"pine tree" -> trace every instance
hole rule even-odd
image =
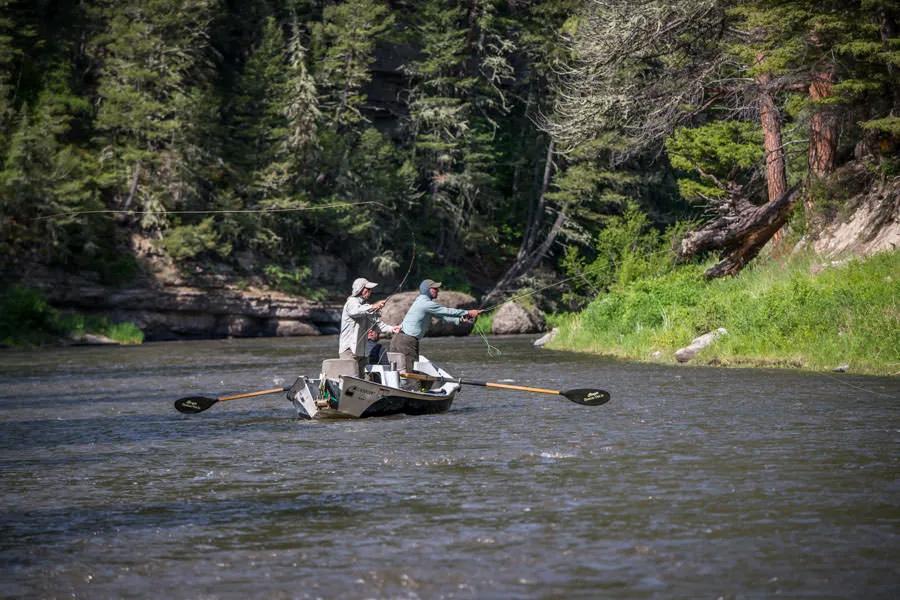
[[[370,67],[374,59],[375,44],[391,30],[395,20],[384,3],[378,0],[346,0],[324,8],[322,23],[317,25],[314,32],[320,56],[315,75],[320,90],[323,94],[322,109],[329,125],[339,130],[350,127],[364,120],[362,113],[366,98],[363,88],[371,79]]]
[[[270,89],[266,90],[266,103],[270,105],[270,114],[268,134],[263,136],[271,150],[271,155],[257,180],[257,186],[264,190],[264,197],[270,199],[280,196],[290,196],[297,184],[309,169],[318,140],[317,131],[321,117],[315,83],[306,66],[306,51],[302,44],[300,30],[295,22],[284,60],[283,76],[271,82]]]
[[[409,104],[415,163],[421,174],[428,195],[421,211],[426,214],[436,211],[442,222],[437,232],[437,251],[458,254],[462,248],[472,251],[480,246],[497,244],[496,229],[483,217],[490,214],[501,199],[499,175],[495,164],[506,162],[501,144],[504,140],[498,133],[501,121],[509,112],[508,86],[514,74],[509,59],[515,46],[498,3],[491,0],[470,0],[452,3],[429,1],[420,4],[413,26],[423,57],[406,65],[405,70],[412,80]]]
[[[287,137],[287,123],[283,110],[282,103],[287,77],[285,65],[286,44],[281,27],[274,17],[268,17],[263,24],[259,42],[251,50],[237,85],[238,92],[233,103],[233,123],[231,129],[231,138],[234,150],[232,157],[241,170],[246,188],[243,192],[251,206],[268,194],[264,173],[275,160],[279,141]]]
[[[12,114],[11,91],[11,76],[13,72],[13,64],[17,55],[12,36],[15,24],[8,14],[8,10],[11,0],[0,0],[0,156],[3,156],[6,148],[6,136]]]
[[[757,0],[740,5],[731,12],[738,17],[737,27],[750,32],[749,39],[742,39],[732,47],[735,55],[751,66],[751,72],[777,82],[771,86],[774,92],[787,97],[794,118],[807,129],[808,155],[802,172],[813,182],[829,176],[862,136],[858,123],[879,123],[879,117],[896,109],[896,78],[891,75],[892,65],[899,55],[895,32],[893,50],[890,33],[882,34],[882,29],[890,30],[899,12],[895,3],[878,1],[846,2],[836,0],[812,4],[801,0]],[[808,218],[815,213],[814,194],[805,195]],[[771,143],[781,146],[780,137]],[[767,132],[767,154],[770,145]]]
[[[146,212],[141,219],[141,227],[157,230],[167,227],[166,210],[194,201],[199,191],[195,174],[207,158],[192,133],[206,114],[199,102],[208,96],[203,89],[208,80],[209,24],[217,4],[215,0],[128,0],[112,2],[98,2],[99,17],[105,25],[104,31],[92,40],[92,54],[99,65],[97,94],[99,101],[96,128],[104,148],[104,170],[107,181],[115,193],[114,206],[125,209],[139,208]]]
[[[0,212],[4,217],[0,224],[0,239],[4,240],[2,254],[10,260],[35,252],[41,261],[66,263],[74,258],[88,258],[99,251],[102,244],[109,241],[107,235],[98,234],[109,221],[77,213],[102,209],[97,176],[98,165],[93,156],[69,140],[72,121],[91,110],[87,100],[72,93],[69,83],[71,75],[68,65],[63,64],[46,74],[44,86],[33,107],[26,104],[21,107],[0,177]]]

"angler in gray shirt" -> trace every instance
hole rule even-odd
[[[361,376],[368,361],[366,350],[367,332],[371,329],[375,328],[384,333],[390,333],[399,331],[399,326],[390,326],[380,320],[379,313],[387,300],[382,300],[372,304],[365,303],[372,294],[371,290],[378,285],[363,278],[357,278],[352,285],[352,294],[347,300],[343,308],[341,320],[341,329],[339,341],[339,357],[347,359],[351,358],[357,361],[357,373]]]
[[[419,286],[420,294],[415,300],[408,311],[400,327],[400,331],[392,338],[390,348],[392,352],[402,353],[405,358],[405,370],[413,370],[415,361],[419,359],[419,340],[426,335],[432,316],[458,325],[461,320],[474,321],[482,311],[476,309],[466,310],[446,307],[436,302],[441,284],[430,279],[424,279]]]

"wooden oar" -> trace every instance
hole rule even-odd
[[[440,378],[414,372],[401,373],[401,377],[423,381],[442,382],[453,382],[461,384],[504,389],[562,396],[575,403],[588,406],[598,406],[604,404],[610,400],[609,392],[601,389],[587,388],[580,388],[569,390],[557,390],[478,381],[455,378]]]
[[[198,413],[206,410],[218,402],[265,395],[288,391],[290,387],[281,387],[234,395],[222,396],[214,398],[199,396],[194,396],[181,398],[175,401],[174,406],[180,412],[189,414]]]

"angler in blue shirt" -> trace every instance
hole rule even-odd
[[[436,302],[442,282],[436,282],[430,279],[424,279],[419,286],[419,294],[408,311],[400,327],[400,331],[393,336],[390,347],[391,351],[403,354],[405,358],[405,370],[413,370],[414,361],[419,358],[419,341],[427,333],[432,316],[458,325],[461,320],[468,321],[474,321],[482,311],[476,309],[466,310],[446,307]]]

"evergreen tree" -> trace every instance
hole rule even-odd
[[[318,141],[317,130],[321,116],[315,83],[306,66],[306,51],[302,44],[299,28],[295,22],[290,42],[282,59],[283,67],[278,70],[279,76],[273,77],[265,91],[267,107],[266,132],[262,135],[270,154],[262,168],[262,172],[257,178],[257,187],[263,190],[263,196],[267,199],[291,195],[302,176],[307,174]]]
[[[72,121],[90,110],[88,102],[72,93],[69,83],[71,73],[65,64],[46,74],[46,82],[33,107],[26,104],[21,106],[0,177],[0,237],[3,241],[1,254],[9,260],[36,252],[32,257],[44,262],[68,262],[74,258],[89,259],[102,250],[101,246],[109,236],[99,234],[109,221],[74,213],[100,210],[102,204],[96,179],[98,165],[93,155],[69,141]]]
[[[284,92],[287,83],[286,60],[286,45],[281,26],[274,17],[268,17],[264,22],[259,42],[252,50],[244,67],[237,85],[238,92],[234,100],[232,109],[233,119],[230,138],[233,145],[233,160],[240,168],[246,188],[242,191],[252,207],[272,190],[266,181],[265,172],[276,159],[279,142],[287,136],[287,121],[283,110]]]
[[[11,78],[13,71],[13,64],[16,58],[17,52],[13,44],[13,39],[12,35],[15,25],[8,11],[12,0],[0,0],[0,157],[6,149],[6,137],[12,113],[11,90]]]
[[[346,0],[324,8],[322,22],[313,29],[320,57],[315,75],[323,96],[322,109],[330,126],[342,130],[364,120],[363,109],[366,99],[363,88],[371,79],[370,67],[374,59],[375,44],[390,31],[395,21],[387,6],[379,0]]]
[[[315,83],[306,66],[307,53],[302,44],[300,28],[295,21],[283,60],[283,78],[272,82],[271,99],[272,120],[267,136],[271,150],[271,156],[267,165],[263,167],[256,179],[256,186],[261,192],[260,206],[264,208],[295,208],[301,203],[308,203],[309,197],[306,188],[312,179],[312,170],[318,144],[318,129],[321,116]],[[271,219],[268,228],[273,240],[294,248],[296,240],[303,240],[306,222],[300,214],[281,214]]]
[[[412,80],[409,103],[411,132],[415,161],[427,190],[426,201],[421,208],[424,215],[435,211],[441,221],[437,236],[437,252],[458,255],[462,249],[474,250],[481,245],[496,245],[496,232],[480,217],[491,213],[500,198],[497,164],[504,162],[498,134],[499,122],[509,111],[507,86],[514,73],[509,59],[515,44],[506,29],[508,23],[501,15],[498,2],[490,0],[473,0],[449,3],[430,0],[420,4],[413,27],[423,57],[406,65],[405,70]]]
[[[200,103],[208,95],[203,91],[209,79],[208,40],[210,20],[217,5],[216,0],[125,0],[120,2],[98,1],[98,16],[104,24],[104,30],[92,40],[92,53],[99,66],[97,92],[99,103],[96,128],[104,149],[103,168],[106,181],[114,193],[113,206],[125,209],[139,208],[146,212],[141,219],[141,226],[155,231],[167,227],[166,210],[195,201],[199,192],[196,174],[207,158],[192,132],[201,124],[206,113]]]
[[[806,139],[797,140],[807,145],[807,159],[796,176],[807,176],[814,183],[804,198],[808,220],[816,214],[815,196],[819,180],[826,178],[851,154],[853,148],[864,135],[859,126],[890,135],[880,127],[891,122],[881,119],[897,110],[896,78],[891,72],[898,55],[896,33],[881,33],[890,30],[898,14],[896,3],[875,1],[849,2],[837,1],[812,4],[798,0],[757,0],[740,4],[731,12],[738,17],[737,27],[751,33],[732,47],[733,53],[751,66],[751,72],[773,80],[772,90],[786,98],[785,105],[798,124],[807,130]],[[780,138],[770,144],[767,134],[767,154],[771,144],[782,145]]]

